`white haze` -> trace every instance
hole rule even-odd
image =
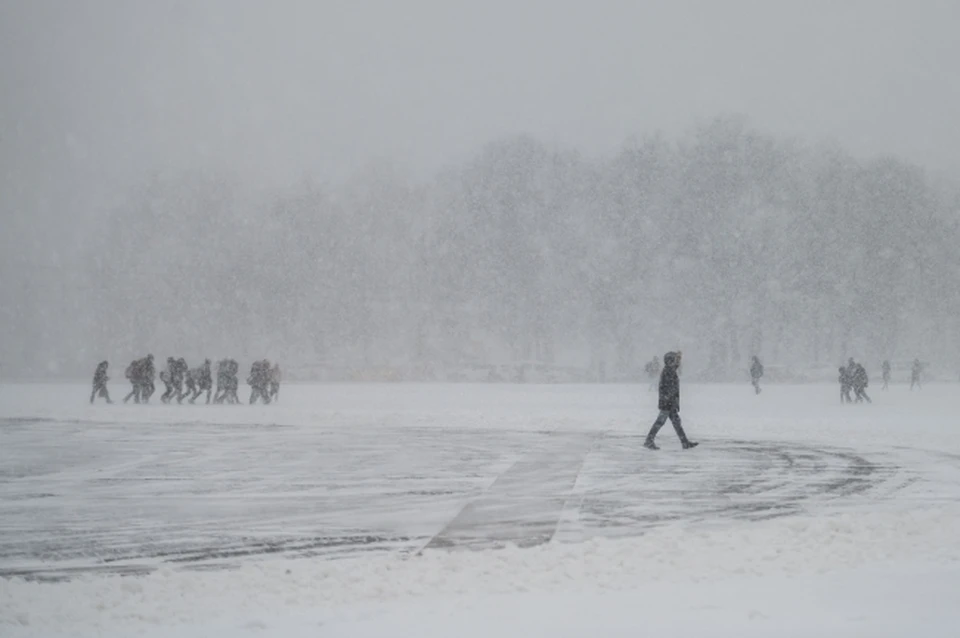
[[[960,361],[960,203],[957,187],[960,150],[960,5],[954,2],[442,2],[58,1],[0,2],[0,375],[31,376],[88,374],[102,357],[121,366],[135,356],[273,358],[295,367],[538,360],[596,366],[630,375],[653,354],[680,347],[707,379],[738,375],[750,353],[789,366],[831,365],[851,354],[875,367],[881,358],[924,358],[953,371]]]

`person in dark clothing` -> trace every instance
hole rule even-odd
[[[239,365],[237,361],[233,359],[229,359],[228,376],[228,397],[230,402],[234,404],[238,404],[240,403],[238,395],[239,383]]]
[[[169,403],[174,394],[175,390],[173,379],[176,366],[176,362],[172,357],[168,357],[166,368],[160,372],[160,379],[165,385],[165,391],[160,400],[164,403]]]
[[[251,368],[247,379],[247,383],[251,388],[251,394],[249,402],[252,406],[259,397],[259,391],[258,380],[260,376],[260,369],[261,361],[255,361],[251,364]]]
[[[757,395],[762,391],[759,385],[760,378],[764,375],[764,368],[757,356],[753,356],[750,371],[753,386]]]
[[[214,403],[225,403],[239,404],[238,391],[239,383],[237,378],[239,369],[238,363],[232,359],[225,359],[218,362],[217,381],[217,391],[214,399]]]
[[[155,391],[155,383],[156,373],[154,363],[154,355],[148,354],[146,358],[142,361],[141,372],[141,402],[148,403]]]
[[[125,377],[131,382],[132,388],[131,392],[122,401],[126,403],[132,398],[139,405],[142,392],[142,372],[143,360],[133,360],[125,370]]]
[[[852,376],[852,383],[857,403],[861,403],[865,400],[870,404],[872,401],[865,391],[869,381],[867,372],[862,364],[856,363],[851,365],[853,369]]]
[[[228,375],[227,371],[228,365],[228,359],[224,359],[217,362],[216,389],[214,395],[213,401],[215,404],[219,404],[223,402],[225,397]]]
[[[278,401],[279,390],[282,376],[279,364],[275,363],[271,369],[269,378],[270,384],[270,398],[274,401]]]
[[[664,366],[660,376],[659,389],[659,415],[651,428],[643,446],[654,451],[660,448],[655,443],[655,437],[668,418],[670,420],[681,442],[683,449],[690,449],[697,446],[698,442],[693,442],[688,439],[683,429],[679,413],[680,409],[680,392],[678,370],[681,363],[681,352],[669,352],[664,355]]]
[[[178,404],[182,404],[182,401],[185,395],[184,390],[184,385],[187,373],[189,368],[185,359],[181,357],[176,360],[172,380]]]
[[[883,382],[882,389],[884,391],[888,390],[891,373],[891,366],[889,360],[884,360],[882,364],[882,378]]]
[[[199,372],[199,368],[188,369],[184,375],[185,383],[185,388],[184,397],[193,397],[197,392],[197,383]],[[188,401],[193,402],[192,398]]]
[[[840,366],[839,369],[839,380],[841,392],[841,403],[852,403],[851,391],[852,387],[852,383],[847,367]]]
[[[189,401],[190,403],[194,403],[197,398],[205,391],[207,392],[206,403],[210,403],[212,387],[211,363],[209,359],[206,359],[203,365],[193,370],[188,373],[188,386],[193,388],[193,394]]]
[[[644,369],[650,381],[649,391],[651,391],[656,387],[657,381],[661,371],[661,365],[658,357],[654,356],[652,360],[647,363]]]
[[[206,358],[201,369],[201,373],[198,384],[198,387],[201,393],[206,392],[206,403],[209,404],[211,400],[211,395],[213,387],[213,382],[211,368],[211,361]]]
[[[915,359],[911,371],[911,392],[915,386],[922,389],[922,383],[921,379],[922,369],[922,365],[919,359]]]
[[[101,361],[98,365],[95,371],[93,382],[93,390],[90,399],[90,404],[94,403],[96,396],[100,396],[104,398],[108,404],[112,404],[106,385],[109,378],[107,375],[108,365],[108,361]]]
[[[251,387],[250,405],[254,405],[258,398],[262,398],[264,404],[270,404],[269,387],[270,365],[267,360],[253,362],[247,382]]]
[[[223,394],[220,400],[233,404],[239,404],[238,392],[239,384],[238,378],[239,366],[235,359],[231,359],[225,360],[224,379],[224,385]]]

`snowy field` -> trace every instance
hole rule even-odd
[[[683,418],[688,434],[702,446],[682,452],[669,424],[660,432],[658,453],[640,447],[656,411],[656,394],[638,386],[372,385],[284,386],[278,406],[88,405],[89,387],[80,385],[0,385],[0,636],[593,636],[956,636],[960,610],[960,385],[872,389],[873,405],[841,406],[836,386],[768,386],[759,397],[746,385],[683,386]],[[114,399],[127,389],[113,384]]]

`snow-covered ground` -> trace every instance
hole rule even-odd
[[[955,636],[960,608],[960,385],[872,389],[873,405],[841,406],[835,385],[770,386],[758,397],[747,385],[683,386],[684,427],[702,446],[682,452],[669,425],[661,431],[659,453],[642,449],[642,438],[656,414],[654,393],[638,386],[420,385],[288,385],[278,406],[86,405],[90,390],[80,385],[2,385],[0,391],[0,634],[4,636],[562,636],[902,636]]]

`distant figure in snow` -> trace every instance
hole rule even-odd
[[[911,371],[911,392],[915,387],[922,389],[922,382],[921,378],[922,370],[922,365],[918,357],[914,362]]]
[[[136,359],[129,364],[125,371],[125,376],[130,382],[132,386],[132,391],[122,400],[126,404],[132,397],[136,403],[140,404],[143,391],[143,375],[145,359]]]
[[[230,403],[237,404],[240,403],[238,395],[239,381],[239,363],[234,359],[230,359],[228,369],[228,385],[227,392]]]
[[[280,367],[276,362],[270,370],[269,380],[270,382],[269,397],[274,401],[278,401],[279,390],[282,377]]]
[[[190,403],[195,403],[195,401],[205,390],[207,394],[205,403],[209,404],[211,399],[212,384],[211,361],[205,358],[204,364],[197,368],[189,371],[187,376],[188,380],[188,389],[192,389],[193,394],[189,400]]]
[[[108,404],[112,404],[106,385],[109,378],[107,375],[108,365],[108,361],[101,361],[97,367],[93,379],[93,390],[90,399],[90,404],[94,403],[96,396],[100,396],[104,398]]]
[[[661,365],[658,357],[654,356],[652,360],[647,363],[644,368],[650,382],[649,389],[651,391],[656,387],[657,381],[661,371]]]
[[[218,362],[217,377],[217,389],[214,399],[214,403],[224,403],[239,404],[239,399],[237,394],[239,385],[238,376],[239,366],[235,359],[225,359]]]
[[[884,391],[888,390],[891,373],[891,366],[889,360],[884,360],[882,364],[882,378],[883,382],[882,389]]]
[[[670,420],[681,442],[683,449],[690,449],[697,446],[697,442],[689,441],[683,429],[679,413],[680,409],[680,391],[678,370],[681,364],[682,354],[678,352],[668,352],[663,357],[664,366],[660,376],[659,389],[659,415],[653,424],[645,440],[644,447],[653,450],[660,449],[654,442],[657,434],[666,421]]]
[[[873,402],[866,393],[866,389],[869,381],[867,372],[863,365],[858,363],[851,362],[849,367],[853,370],[851,379],[855,395],[855,399],[857,403],[861,403],[865,400],[869,403]]]
[[[222,383],[222,392],[214,402],[224,403],[239,404],[238,391],[239,383],[238,378],[239,366],[236,360],[232,359],[226,359],[220,362],[222,365],[222,378],[220,369],[218,372],[218,383]]]
[[[132,389],[130,393],[124,397],[123,402],[127,403],[132,397],[138,404],[140,399],[140,390],[137,371],[139,360],[134,360],[126,367],[124,374],[125,378],[131,383]]]
[[[165,392],[161,397],[161,401],[166,404],[170,401],[174,394],[175,390],[173,382],[173,377],[175,373],[176,365],[176,360],[172,357],[168,357],[166,368],[160,372],[160,379],[165,385]]]
[[[156,373],[154,363],[154,356],[150,354],[143,360],[140,372],[141,376],[141,401],[147,404],[155,391],[155,385],[154,381],[156,377]]]
[[[753,386],[756,394],[760,394],[761,390],[759,382],[764,373],[764,367],[757,356],[753,356],[750,371]]]
[[[841,392],[841,403],[852,403],[851,391],[852,387],[852,379],[847,367],[841,366],[839,369],[839,380]]]
[[[186,397],[190,397],[197,393],[197,385],[199,373],[199,368],[189,369],[184,374],[185,389],[184,396]]]
[[[228,375],[227,371],[229,363],[227,359],[219,360],[217,366],[216,389],[213,401],[216,405],[224,401],[227,383]]]
[[[186,396],[184,386],[189,367],[185,359],[181,357],[176,360],[176,374],[173,379],[178,403],[182,403],[183,398]]]
[[[268,360],[255,361],[251,366],[251,370],[246,382],[251,388],[250,406],[255,404],[258,398],[262,398],[264,404],[270,404],[269,388],[270,380],[270,365]]]

